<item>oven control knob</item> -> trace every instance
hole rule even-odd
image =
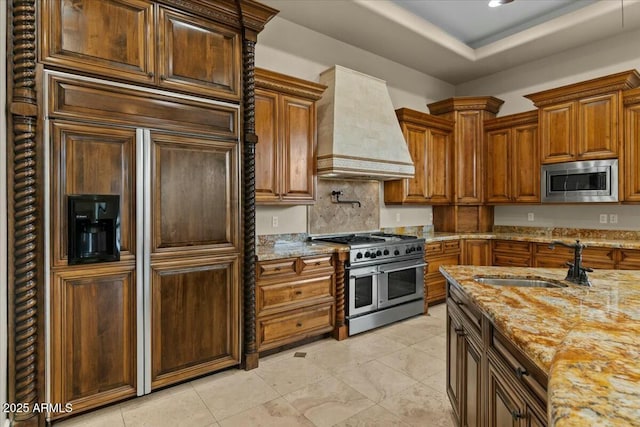
[[[371,253],[371,259],[375,259],[376,258],[376,254],[375,253]]]
[[[361,253],[357,253],[356,258],[359,259],[363,258],[363,254]]]
[[[381,250],[377,250],[376,254],[377,256],[381,256],[382,255],[382,251]]]
[[[398,256],[399,254],[400,256],[400,252],[397,248],[394,252],[394,255]]]
[[[367,251],[366,253],[365,251],[364,257],[367,258],[371,257],[371,253]]]
[[[410,248],[407,248],[405,252],[407,254],[409,254],[411,252]]]
[[[416,248],[416,249],[418,252],[422,251],[422,246],[418,245]]]
[[[389,255],[389,250],[387,249],[385,249],[383,253],[385,255]]]

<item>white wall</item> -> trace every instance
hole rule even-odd
[[[505,101],[500,111],[499,116],[535,109],[534,105],[524,95],[631,69],[640,69],[640,31],[632,31],[585,46],[569,50],[558,54],[460,85],[456,86],[456,96],[493,95]],[[573,227],[603,229],[625,229],[640,230],[640,205],[619,205],[599,204],[601,205],[515,206],[500,206],[495,208],[495,225],[504,225]],[[599,219],[601,213],[618,214],[618,224],[600,224]],[[527,212],[535,213],[535,221],[531,222],[527,221]]]
[[[256,66],[312,81],[319,81],[319,73],[337,64],[377,77],[386,81],[394,108],[408,107],[420,111],[428,112],[426,105],[431,102],[448,98],[454,95],[454,86],[374,54],[277,17],[275,17],[259,35],[256,51]],[[257,234],[307,233],[307,207],[301,206],[284,208],[259,206],[256,212],[256,224]],[[380,214],[380,227],[390,227],[431,224],[431,207],[386,207],[382,204]],[[272,227],[272,216],[278,216],[278,228]],[[396,221],[399,213],[401,221]]]
[[[6,83],[1,83],[0,88],[0,162],[2,173],[0,173],[0,405],[4,406],[8,398],[8,386],[7,373],[8,369],[7,358],[7,347],[8,343],[7,330],[7,261],[7,198],[6,184],[6,140],[6,119],[7,115],[6,106]],[[6,43],[4,42],[7,29],[6,14],[7,8],[0,4],[0,33],[3,41],[0,45],[0,82],[6,82]],[[6,414],[0,410],[0,425],[3,425],[6,419]]]

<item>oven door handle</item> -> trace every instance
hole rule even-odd
[[[383,270],[378,274],[385,274],[390,273],[417,268],[424,267],[428,265],[427,263],[422,263],[418,264],[414,264],[399,268],[387,270]]]
[[[358,279],[375,276],[382,274],[382,272],[374,272],[370,273],[361,275],[349,275],[350,279]]]

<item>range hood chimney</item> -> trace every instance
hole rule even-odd
[[[386,85],[385,81],[337,65],[320,74],[320,82],[328,87],[318,104],[318,177],[323,178],[352,178],[386,180],[413,177],[415,172],[414,165],[397,119]]]

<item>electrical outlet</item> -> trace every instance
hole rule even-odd
[[[428,222],[432,224],[433,222],[433,212],[429,212],[428,218]]]
[[[272,226],[273,228],[277,228],[279,225],[279,221],[278,216],[272,216]]]
[[[617,224],[618,222],[618,218],[617,214],[610,214],[609,217],[609,223],[613,224]]]
[[[608,219],[607,214],[600,214],[599,218],[599,222],[602,224],[606,224],[608,221]]]
[[[529,221],[533,221],[535,220],[535,216],[533,212],[529,212],[527,215],[527,220]]]
[[[395,220],[395,221],[399,223],[401,220],[400,213],[396,213]]]

